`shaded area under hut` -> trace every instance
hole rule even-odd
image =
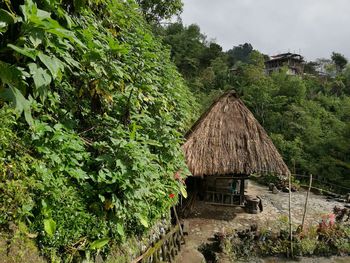
[[[246,181],[251,174],[269,173],[288,176],[290,172],[279,153],[264,129],[249,110],[239,98],[233,90],[220,96],[200,118],[193,126],[186,135],[186,141],[183,146],[183,149],[188,167],[193,177],[189,177],[188,182],[188,189],[196,192],[209,203],[225,205],[244,205],[247,197],[243,196],[246,186]]]

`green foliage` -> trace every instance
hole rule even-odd
[[[136,0],[145,16],[146,20],[150,22],[158,22],[162,19],[168,19],[175,15],[179,15],[180,14],[182,10],[183,4],[181,0],[166,0],[168,1],[160,0]]]
[[[90,248],[94,250],[96,249],[100,249],[106,245],[107,245],[110,239],[108,238],[102,238],[104,239],[100,239],[95,241],[90,244]]]
[[[198,25],[193,24],[185,27],[181,22],[177,22],[164,27],[158,27],[156,30],[158,35],[162,37],[164,44],[171,46],[171,56],[179,71],[185,78],[189,87],[201,105],[201,111],[205,110],[205,107],[210,104],[213,98],[213,94],[219,94],[222,90],[229,89],[231,85],[230,80],[229,68],[227,54],[222,51],[222,47],[213,41],[208,41],[205,35],[201,33]]]
[[[49,219],[45,219],[44,222],[44,228],[45,232],[50,236],[48,237],[53,237],[56,231],[56,222],[51,218]]]
[[[249,43],[245,43],[238,46],[235,46],[227,52],[228,56],[228,61],[230,66],[234,66],[237,62],[241,62],[245,63],[249,62],[249,57],[251,53],[253,50],[253,46]]]
[[[312,227],[302,232],[294,233],[293,240],[293,255],[290,254],[290,244],[288,223],[287,221],[278,226],[282,229],[265,229],[263,228],[258,231],[251,231],[247,230],[239,232],[227,237],[224,241],[227,247],[226,250],[235,259],[257,257],[280,256],[302,256],[307,257],[318,256],[349,255],[350,251],[349,246],[350,237],[349,232],[350,228],[349,225],[343,225],[339,224],[331,225],[324,229],[320,230],[320,228]]]
[[[348,61],[343,55],[339,53],[333,52],[331,58],[334,63],[336,66],[338,71],[342,71],[345,67],[348,62]]]
[[[0,4],[1,15],[0,29],[0,114],[2,121],[0,125],[0,226],[5,227],[11,222],[25,222],[32,233],[37,233],[36,240],[47,256],[59,255],[69,260],[80,251],[101,250],[106,254],[110,243],[123,241],[125,237],[140,234],[160,218],[176,203],[176,199],[169,198],[169,194],[185,193],[184,186],[172,176],[180,169],[187,173],[181,149],[182,136],[195,114],[192,110],[196,103],[170,59],[169,51],[153,36],[149,26],[138,12],[139,7],[132,1],[38,1],[26,0],[20,5],[14,1]]]
[[[205,52],[205,46],[204,44],[205,36],[201,34],[199,26],[195,25],[191,25],[186,27],[181,23],[174,23],[165,28],[163,33],[160,33],[164,35],[164,43],[171,46],[171,52],[172,58],[175,63],[179,69],[180,73],[187,77],[192,77],[199,73],[201,69],[201,57]]]

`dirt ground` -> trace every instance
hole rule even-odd
[[[247,214],[242,207],[233,207],[209,205],[201,201],[196,202],[191,214],[185,221],[185,226],[187,227],[188,235],[186,239],[186,245],[182,248],[182,252],[178,255],[176,263],[194,263],[205,262],[203,256],[198,251],[198,247],[203,244],[208,242],[217,232],[225,233],[229,233],[235,230],[248,228],[252,224],[256,224],[263,227],[273,229],[278,227],[278,222],[285,221],[288,217],[288,206],[289,194],[281,192],[277,194],[270,192],[266,186],[260,185],[253,181],[249,181],[246,194],[260,196],[262,199],[264,208],[262,213],[256,214]],[[323,196],[310,193],[306,218],[306,226],[310,224],[314,225],[321,221],[322,216],[332,213],[332,210],[335,205],[340,206],[344,204],[336,201],[329,201]],[[302,190],[292,194],[292,220],[295,227],[301,223],[306,195],[306,191]],[[311,259],[303,259],[298,262],[350,262],[350,258],[340,258],[339,257],[323,259],[324,258]],[[280,259],[270,258],[265,259],[258,259],[250,262],[281,262]],[[230,262],[224,259],[222,262]]]

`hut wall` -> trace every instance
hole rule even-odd
[[[218,177],[211,176],[209,176],[204,178],[204,183],[206,192],[207,191],[212,191],[228,193],[239,194],[240,192],[241,186],[240,186],[242,178],[243,179],[245,179],[245,177],[224,177],[216,176]],[[245,181],[245,187],[243,188],[247,188],[247,184]]]
[[[208,176],[203,179],[203,185],[205,185],[204,191],[205,195],[205,200],[210,203],[222,204],[227,205],[244,205],[244,193],[247,185],[246,183],[248,176],[234,176],[230,177],[216,176]]]

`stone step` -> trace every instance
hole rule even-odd
[[[193,248],[189,248],[183,247],[180,252],[177,256],[175,260],[175,263],[204,263],[206,262],[204,256],[198,250]]]

